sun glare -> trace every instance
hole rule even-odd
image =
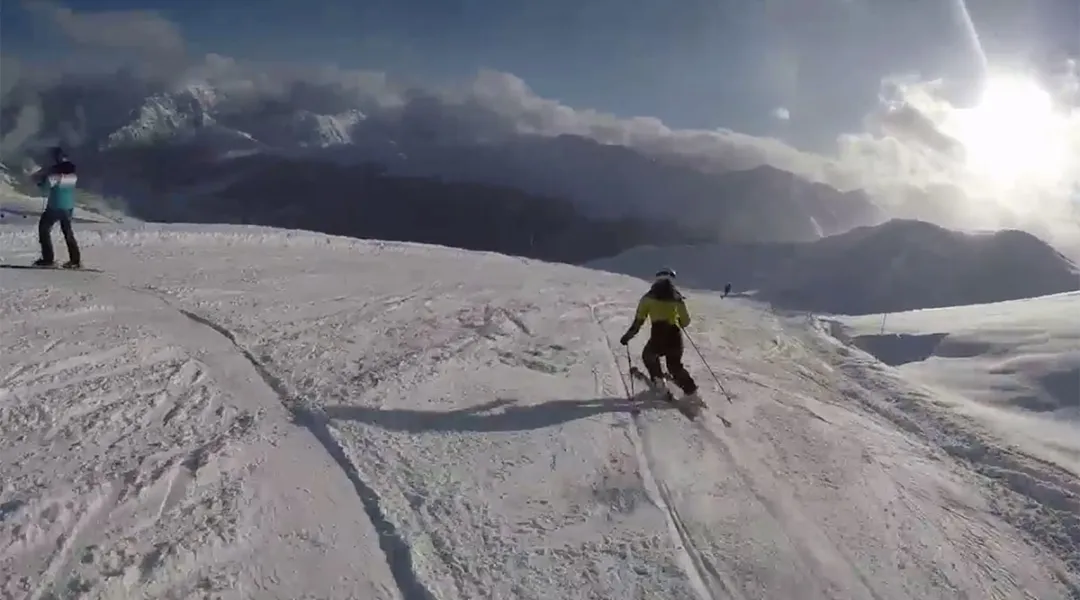
[[[969,109],[958,109],[953,115],[955,137],[965,146],[967,167],[974,173],[997,185],[1009,185],[1025,183],[1050,185],[1065,175],[1068,153],[1068,141],[1064,119],[1054,113],[1051,96],[1030,79],[1000,76],[989,80],[979,104]]]

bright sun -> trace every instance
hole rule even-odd
[[[1065,175],[1068,153],[1068,139],[1064,119],[1054,113],[1051,96],[1033,81],[1025,78],[999,76],[989,81],[978,106],[968,109],[958,109],[951,116],[954,135],[965,147],[968,169],[998,185],[1026,184],[1051,184]]]

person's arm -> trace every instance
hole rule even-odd
[[[676,309],[679,322],[678,324],[680,328],[686,328],[692,320],[684,299],[680,299],[677,303]]]
[[[638,333],[649,313],[649,304],[650,299],[645,295],[639,302],[636,310],[634,319],[627,331],[622,337],[620,341],[624,346]]]
[[[51,169],[45,168],[41,168],[31,175],[32,182],[34,180],[35,185],[43,190],[47,188],[48,177]]]

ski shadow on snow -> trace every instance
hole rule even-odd
[[[586,400],[556,400],[530,405],[517,405],[514,399],[501,398],[472,407],[448,411],[433,411],[409,409],[384,409],[364,406],[346,405],[327,406],[322,409],[327,417],[333,420],[357,421],[390,430],[414,433],[429,432],[490,432],[535,430],[606,413],[624,413],[647,409],[667,410],[675,407],[641,399],[628,402],[626,398],[611,397]]]

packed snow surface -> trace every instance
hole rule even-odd
[[[691,292],[692,339],[723,383],[723,392],[691,348],[685,357],[710,404],[701,422],[628,393],[625,356],[617,341],[645,284],[629,277],[490,254],[258,229],[85,225],[78,228],[86,263],[105,273],[0,269],[0,596],[14,598],[306,598],[423,599],[534,598],[841,599],[1080,598],[1075,481],[1015,450],[988,446],[888,367],[836,341],[807,319],[786,322],[748,301]],[[33,227],[0,226],[0,262],[28,263],[37,255]],[[1013,478],[994,474],[1017,463],[1027,467]]]

